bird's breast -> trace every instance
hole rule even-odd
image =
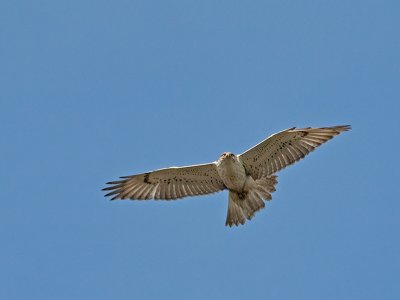
[[[246,174],[245,170],[243,166],[239,161],[231,159],[226,159],[221,162],[217,165],[217,169],[220,176],[223,182],[228,189],[240,192],[242,191],[244,184],[246,180]]]

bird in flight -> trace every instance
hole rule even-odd
[[[344,131],[351,130],[349,125],[328,127],[295,129],[295,127],[274,134],[238,156],[229,152],[224,152],[217,161],[211,163],[180,167],[173,167],[161,169],[141,174],[121,177],[121,180],[108,182],[109,186],[102,190],[109,191],[105,196],[112,196],[112,200],[120,199],[143,200],[173,200],[191,196],[210,194],[224,190],[229,190],[229,198],[227,216],[225,225],[230,226],[244,224],[246,220],[250,220],[256,212],[265,207],[264,201],[272,200],[271,193],[276,190],[277,178],[275,174],[279,171],[303,158],[317,147]]]

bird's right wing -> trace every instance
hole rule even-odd
[[[243,164],[247,172],[256,179],[271,175],[303,158],[317,147],[331,139],[342,132],[350,129],[349,125],[318,128],[305,128],[301,129],[291,128],[272,135],[254,147],[239,155],[239,159]]]
[[[119,199],[130,199],[134,200],[157,199],[169,200],[182,198],[188,196],[193,196],[214,193],[224,189],[225,187],[217,171],[215,163],[204,164],[182,167],[174,167],[162,169],[151,172],[135,175],[121,177],[122,180],[115,181],[106,183],[112,185],[102,190],[111,191],[104,196],[113,196],[112,200]]]

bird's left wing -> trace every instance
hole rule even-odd
[[[151,172],[135,175],[121,177],[122,180],[110,182],[106,183],[112,185],[102,190],[111,191],[104,196],[113,196],[112,200],[119,199],[131,199],[142,200],[151,199],[170,200],[182,198],[188,196],[193,196],[214,193],[224,189],[225,187],[217,171],[215,163],[204,164],[182,167],[174,167],[161,169]]]
[[[342,132],[350,129],[349,125],[317,128],[305,128],[301,129],[291,128],[272,135],[262,142],[243,153],[239,155],[239,159],[245,167],[246,171],[255,179],[271,175],[303,158],[317,147],[331,139]]]

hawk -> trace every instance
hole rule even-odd
[[[224,152],[217,161],[211,163],[180,167],[165,168],[141,174],[120,177],[122,180],[108,182],[109,186],[102,190],[109,191],[105,196],[112,196],[112,200],[120,199],[143,200],[173,200],[193,196],[215,193],[226,189],[229,190],[229,198],[227,216],[225,225],[230,226],[244,224],[246,220],[251,220],[255,213],[265,207],[264,201],[272,200],[271,193],[276,190],[277,178],[275,174],[279,171],[303,158],[317,147],[344,131],[351,130],[349,124],[340,126],[313,128],[309,127],[300,129],[293,128],[287,129],[272,135],[260,143],[239,155],[228,152]]]

